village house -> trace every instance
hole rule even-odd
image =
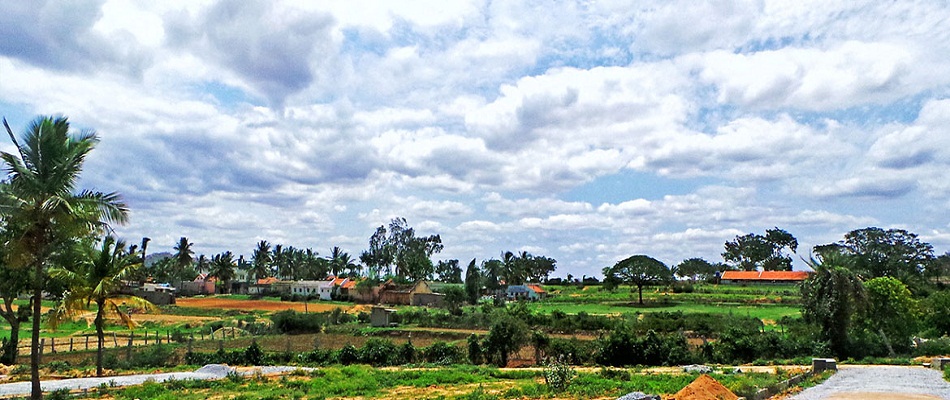
[[[210,276],[206,273],[201,273],[192,281],[187,281],[181,282],[181,286],[179,293],[183,295],[210,295],[216,293],[216,288],[217,278]]]
[[[508,300],[538,300],[546,297],[547,293],[539,285],[533,284],[529,284],[525,285],[509,285],[506,290],[505,294]]]
[[[428,282],[421,280],[411,285],[397,285],[391,279],[381,285],[379,291],[379,302],[383,304],[402,305],[429,306],[441,306],[444,295],[432,292]]]

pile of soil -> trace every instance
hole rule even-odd
[[[703,373],[698,378],[675,394],[673,398],[676,400],[737,400],[739,397],[713,378]]]

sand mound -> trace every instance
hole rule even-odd
[[[695,380],[674,395],[674,399],[679,400],[737,400],[738,396],[733,393],[727,388],[710,376],[703,374]]]

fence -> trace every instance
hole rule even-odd
[[[109,349],[124,347],[131,348],[136,346],[159,345],[164,343],[179,342],[183,343],[198,340],[218,340],[233,339],[240,335],[238,329],[228,328],[223,328],[216,331],[212,330],[184,333],[179,331],[161,330],[137,332],[118,333],[114,331],[104,333],[103,347]],[[40,355],[78,351],[97,350],[98,340],[96,334],[85,334],[78,336],[51,338],[40,338]],[[30,339],[19,340],[18,352],[21,357],[30,356],[32,347]]]

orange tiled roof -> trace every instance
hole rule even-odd
[[[725,271],[720,278],[723,280],[740,280],[763,281],[799,281],[807,279],[810,273],[803,271]]]
[[[332,285],[335,286],[341,286],[347,278],[345,277],[338,277],[334,279]]]
[[[538,285],[525,285],[530,289],[534,291],[534,292],[539,294],[543,293],[547,293]]]
[[[351,289],[355,287],[357,283],[357,281],[353,280],[349,280],[341,286],[344,289]]]
[[[278,282],[278,279],[275,277],[265,277],[267,278],[258,279],[257,282],[258,285],[265,285],[272,284]]]

